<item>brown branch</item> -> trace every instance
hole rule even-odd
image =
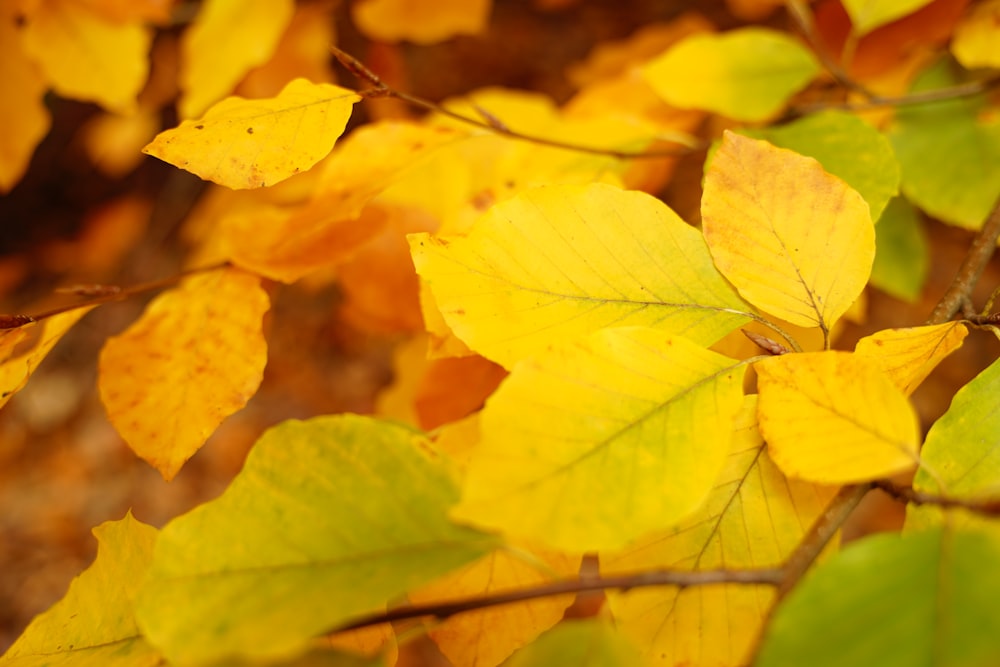
[[[926,324],[940,324],[948,321],[962,309],[963,304],[970,301],[972,292],[994,253],[1000,234],[1000,198],[998,198],[986,220],[976,236],[952,283],[935,307]]]
[[[1000,499],[966,500],[918,491],[910,487],[898,485],[888,480],[879,480],[873,483],[875,487],[881,490],[891,497],[899,501],[916,505],[931,505],[943,508],[958,508],[967,510],[971,512],[988,516],[1000,516]]]
[[[524,133],[513,130],[486,110],[477,107],[477,111],[485,120],[455,112],[433,102],[392,88],[384,83],[379,77],[356,58],[334,46],[330,46],[331,52],[345,68],[358,78],[368,82],[374,87],[359,92],[365,98],[394,98],[419,108],[446,116],[468,125],[474,126],[511,139],[529,142],[539,145],[620,159],[646,159],[683,156],[708,147],[702,142],[689,145],[670,139],[660,139],[679,144],[677,148],[645,151],[628,151],[582,145]]]
[[[637,588],[660,586],[668,586],[680,588],[712,584],[728,583],[748,585],[760,584],[776,586],[781,582],[783,575],[781,568],[760,568],[741,570],[710,570],[698,571],[654,570],[622,575],[583,577],[498,593],[464,598],[452,601],[405,606],[361,618],[339,628],[333,632],[341,632],[386,623],[409,619],[429,617],[442,620],[458,614],[490,607],[527,601],[544,597],[615,589],[625,591]]]
[[[916,92],[894,97],[877,97],[859,102],[824,102],[794,106],[790,110],[790,115],[799,116],[818,111],[829,110],[860,111],[889,106],[898,107],[945,101],[978,95],[988,91],[1000,85],[1000,77],[991,77],[966,83],[933,90]]]

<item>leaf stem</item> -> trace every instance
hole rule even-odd
[[[995,251],[1000,234],[1000,198],[999,196],[990,213],[975,238],[952,283],[935,307],[927,321],[927,324],[939,324],[949,321],[971,297],[973,291]]]
[[[472,596],[452,601],[405,606],[361,618],[338,628],[335,633],[386,623],[416,618],[431,617],[442,620],[461,613],[501,605],[522,602],[544,597],[614,589],[625,591],[637,588],[660,586],[685,587],[724,583],[778,586],[784,575],[780,568],[759,568],[740,570],[723,569],[696,571],[674,570],[654,570],[611,576],[591,576],[553,582],[537,586],[478,596]]]

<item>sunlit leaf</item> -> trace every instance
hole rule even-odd
[[[482,440],[473,453],[456,518],[571,552],[617,548],[657,528],[682,519],[696,509],[711,489],[728,452],[732,418],[740,406],[743,364],[654,329],[629,327],[604,329],[577,343],[554,347],[516,365],[481,413]]]
[[[0,665],[7,667],[76,667],[80,666],[137,667],[151,667],[162,663],[162,656],[141,635],[133,615],[132,604],[152,559],[156,530],[134,519],[129,513],[122,520],[104,523],[93,530],[99,544],[97,558],[90,567],[73,580],[65,597],[36,618],[0,659]]]
[[[988,0],[973,6],[956,28],[950,47],[953,54],[964,67],[971,69],[979,67],[1000,68],[1000,49],[996,49],[1000,35],[1000,0]]]
[[[878,27],[913,13],[925,5],[929,4],[931,0],[843,0],[843,5],[851,19],[853,32],[858,35],[867,33]]]
[[[594,184],[586,186],[550,186],[529,190],[490,209],[465,237],[410,236],[411,249],[418,273],[428,284],[448,326],[472,349],[509,368],[514,362],[553,343],[575,338],[608,326],[648,325],[704,343],[712,343],[748,319],[745,305],[715,270],[700,234],[659,201],[643,193],[623,191],[608,185]]]
[[[615,631],[612,626],[596,619],[565,621],[517,653],[506,663],[507,667],[550,667],[554,665],[572,665],[576,667],[619,667],[641,664],[636,647]]]
[[[704,234],[717,267],[750,303],[778,317],[800,326],[818,326],[826,332],[857,298],[867,282],[875,250],[874,229],[867,204],[861,196],[842,180],[826,172],[816,160],[727,131],[706,172],[702,208]]]
[[[232,92],[235,86],[250,69],[266,62],[274,53],[280,37],[292,19],[295,4],[293,0],[269,0],[265,2],[244,2],[240,0],[207,0],[198,6],[198,12],[181,37],[182,66],[178,77],[182,93],[178,106],[181,118],[191,118],[203,113],[209,106]]]
[[[96,102],[107,109],[123,113],[134,110],[137,96],[146,80],[148,72],[148,54],[153,32],[138,22],[121,23],[109,20],[95,13],[83,3],[67,0],[51,0],[37,5],[22,31],[24,48],[43,71],[53,90],[65,97]]]
[[[430,44],[461,35],[477,34],[486,28],[492,5],[491,0],[359,0],[352,5],[352,17],[358,29],[370,39],[386,42],[406,40],[419,44]]]
[[[1000,195],[1000,114],[983,113],[987,108],[985,95],[979,95],[899,108],[888,134],[902,169],[902,189],[908,199],[928,213],[946,222],[977,230]],[[961,83],[953,70],[954,64],[945,59],[923,73],[913,85],[914,92],[944,88]]]
[[[169,523],[160,534],[148,581],[138,599],[137,614],[145,635],[172,660],[184,664],[206,664],[227,656],[270,658],[291,655],[307,647],[312,637],[363,613],[372,612],[403,593],[493,550],[496,539],[452,524],[444,514],[458,496],[447,470],[426,455],[427,445],[419,434],[404,427],[357,416],[337,416],[286,422],[266,432],[253,448],[241,473],[222,496]]]
[[[323,643],[337,649],[349,651],[353,653],[372,657],[381,656],[382,660],[377,661],[378,667],[392,667],[398,661],[398,647],[395,633],[390,623],[384,623],[376,625],[369,626],[325,636]]]
[[[910,395],[942,360],[960,347],[968,332],[966,326],[958,322],[950,322],[944,324],[910,328],[883,330],[861,339],[855,346],[855,354],[867,356],[888,375],[891,379],[906,395]]]
[[[1000,561],[1000,543],[988,534],[969,531],[954,531],[942,528],[906,535],[884,534],[859,540],[815,569],[779,606],[766,635],[756,664],[760,667],[874,665],[889,667],[932,664],[947,667],[997,664],[1000,660],[1000,617],[994,610],[1000,591],[1000,570],[984,565]]]
[[[428,633],[442,652],[454,665],[475,665],[479,667],[495,667],[517,649],[531,642],[540,634],[560,621],[576,597],[571,594],[541,598],[513,605],[504,605],[458,615],[431,629]],[[496,594],[508,590],[540,585],[557,577],[568,578],[578,574],[581,557],[555,553],[528,553],[539,562],[530,562],[523,554],[501,549],[408,595],[414,603],[429,603],[477,595]]]
[[[271,304],[257,277],[235,269],[226,269],[193,276],[177,288],[161,294],[147,308],[145,314],[123,333],[107,340],[99,359],[99,391],[110,420],[131,448],[170,480],[227,416],[242,408],[258,389],[268,354],[262,331],[262,317]]]
[[[312,84],[300,78],[289,83],[275,98],[254,100],[230,97],[212,106],[200,120],[184,120],[179,127],[162,132],[142,150],[147,153],[208,180],[234,189],[255,188],[272,185],[310,168],[328,154],[343,131],[355,104],[360,98],[355,92],[329,84]]]
[[[900,196],[889,202],[876,226],[876,252],[870,279],[872,285],[897,298],[912,302],[920,296],[925,283],[930,263],[929,244],[918,212],[908,201]]]
[[[648,64],[643,72],[653,87],[669,104],[683,108],[695,108],[713,111],[738,120],[762,121],[777,113],[789,97],[808,83],[819,71],[819,66],[808,50],[796,40],[786,34],[762,28],[744,28],[721,34],[695,35],[684,40]]]
[[[771,458],[787,476],[823,483],[850,483],[878,478],[912,469],[916,463],[920,436],[917,415],[904,394],[888,377],[878,363],[867,357],[839,351],[812,352],[771,358],[757,363],[759,399],[758,418]]]
[[[10,329],[0,332],[0,407],[4,406],[16,392],[23,388],[30,376],[67,331],[93,307],[83,307],[58,314],[16,329]]]
[[[616,554],[601,554],[601,573],[626,573],[660,568],[700,570],[718,568],[734,569],[778,566],[787,558],[836,492],[836,487],[822,486],[786,478],[770,460],[756,424],[756,397],[748,395],[737,418],[728,459],[708,498],[696,513],[668,531],[645,538]],[[608,592],[608,604],[617,627],[639,645],[651,665],[744,665],[774,599],[774,587],[731,584],[693,587],[684,590],[645,588],[622,593]]]
[[[900,173],[891,145],[882,133],[853,114],[835,111],[826,111],[806,116],[789,124],[744,132],[749,136],[764,139],[772,144],[818,160],[825,171],[840,178],[863,196],[869,206],[872,220],[878,220],[890,199],[898,193]]]

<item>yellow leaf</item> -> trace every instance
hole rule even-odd
[[[883,330],[861,339],[855,347],[855,354],[870,357],[908,397],[942,360],[960,347],[968,333],[966,326],[960,322],[949,322],[944,324],[909,328]]]
[[[261,328],[263,315],[269,308],[269,299],[260,286],[260,279],[235,269],[223,269],[190,277],[179,287],[159,295],[147,308],[142,317],[120,335],[108,339],[99,357],[99,391],[111,422],[133,450],[170,480],[227,416],[242,408],[259,387],[266,359],[266,345]]]
[[[868,33],[878,27],[894,21],[910,14],[930,3],[931,0],[844,0],[843,5],[851,19],[853,32],[857,35]]]
[[[571,594],[542,598],[513,605],[498,606],[459,615],[430,630],[430,636],[453,665],[475,665],[479,667],[495,667],[517,649],[531,642],[539,635],[561,620],[565,611],[573,602],[575,596]],[[508,549],[501,549],[410,594],[409,598],[416,604],[442,601],[476,595],[497,594],[508,590],[544,584],[556,577],[566,578],[577,575],[582,558],[553,552],[527,553],[541,563],[533,563],[524,556]]]
[[[28,18],[28,24],[23,28],[24,48],[43,70],[52,88],[65,97],[95,102],[112,111],[127,113],[135,109],[137,96],[146,80],[148,72],[148,55],[152,32],[137,22],[117,23],[96,14],[80,3],[69,0],[45,0]]]
[[[1000,0],[989,0],[972,6],[969,11],[956,28],[950,47],[953,54],[962,65],[969,69],[981,67],[1000,68],[1000,49],[996,48],[1000,40]]]
[[[0,127],[4,128],[0,135],[0,193],[8,191],[19,181],[27,168],[35,147],[48,131],[50,124],[50,116],[43,100],[47,85],[37,66],[28,60],[17,29],[16,8],[13,3],[1,3],[0,8],[0,99],[8,101],[0,105]]]
[[[756,424],[756,396],[747,396],[735,420],[733,440],[727,461],[709,496],[696,513],[671,530],[643,539],[621,552],[600,555],[602,574],[616,574],[663,568],[699,570],[719,568],[736,569],[779,566],[789,556],[836,492],[836,488],[786,478],[769,458]],[[719,585],[693,587],[682,591],[675,588],[638,589],[624,593],[608,592],[609,609],[618,629],[642,646],[652,665],[744,665],[773,601],[772,586]]]
[[[624,191],[604,184],[546,186],[528,190],[491,208],[465,237],[435,237],[424,234],[410,235],[411,249],[418,274],[428,283],[446,323],[470,348],[506,367],[552,343],[573,339],[607,326],[650,325],[704,344],[713,342],[749,319],[746,307],[714,269],[701,236],[660,201],[642,193]],[[524,262],[525,253],[532,253],[532,262]]]
[[[709,351],[681,337],[673,337],[651,328],[606,328],[581,341],[553,348],[516,365],[481,413],[482,440],[473,454],[460,504],[452,513],[460,520],[499,529],[507,534],[573,552],[619,548],[646,533],[680,520],[697,508],[709,491],[728,453],[731,421],[741,402],[742,363]]]
[[[387,42],[406,40],[419,44],[429,44],[442,41],[460,35],[468,35],[480,33],[487,25],[492,4],[491,0],[360,0],[352,5],[352,17],[357,28],[370,39]]]
[[[703,230],[717,267],[750,303],[798,326],[819,327],[826,333],[859,296],[867,282],[874,256],[876,237],[866,201],[842,180],[826,172],[814,159],[727,131],[706,173],[702,203]]]
[[[181,39],[182,64],[179,79],[182,95],[178,105],[181,118],[191,118],[203,113],[207,107],[230,93],[249,70],[268,61],[274,52],[282,34],[291,21],[294,11],[294,0],[245,1],[241,0],[207,0],[200,4],[200,9],[193,22],[184,32]]]
[[[754,364],[758,375],[760,429],[768,445],[771,458],[786,475],[819,483],[844,484],[876,479],[912,469],[917,462],[920,433],[918,417],[904,394],[871,358],[841,351],[825,351],[774,357]]]
[[[808,50],[792,37],[780,32],[759,28],[745,28],[721,34],[706,34],[689,37],[646,65],[644,74],[654,88],[669,104],[683,108],[694,108],[717,112],[731,118],[746,121],[763,121],[777,113],[789,97],[812,79],[821,69]]]
[[[206,179],[234,189],[257,188],[275,184],[310,168],[330,152],[346,126],[354,105],[360,98],[356,93],[330,84],[312,84],[301,78],[291,82],[274,98],[255,100],[231,97],[211,107],[200,120],[185,120],[179,127],[161,132],[143,151]]]
[[[390,623],[385,623],[336,634],[327,637],[322,643],[333,648],[337,648],[371,657],[381,656],[382,660],[378,664],[390,667],[396,664],[398,657],[398,647],[395,633]]]
[[[26,384],[30,376],[55,345],[74,324],[93,308],[85,307],[58,314],[16,329],[3,330],[0,340],[0,407],[4,406],[14,394]]]

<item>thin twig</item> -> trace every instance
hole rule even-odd
[[[790,110],[790,115],[799,116],[819,111],[828,110],[861,111],[888,106],[897,107],[928,103],[939,102],[968,97],[984,93],[1000,85],[1000,77],[991,77],[961,84],[932,90],[915,92],[900,96],[890,97],[877,97],[863,101],[855,102],[823,102],[793,106]]]
[[[627,590],[646,587],[665,586],[684,588],[703,585],[727,583],[749,585],[767,585],[776,586],[781,582],[783,575],[781,568],[757,568],[759,569],[729,570],[724,569],[696,571],[658,570],[611,576],[584,577],[492,594],[468,597],[453,601],[406,606],[361,618],[339,628],[334,632],[341,632],[386,623],[410,619],[428,617],[443,620],[458,614],[490,607],[527,601],[544,597],[607,590]]]
[[[971,294],[993,255],[1000,235],[1000,198],[998,198],[986,220],[976,236],[952,283],[935,307],[926,324],[940,324],[948,321],[961,309],[964,302],[971,299]]]
[[[1000,499],[968,500],[949,497],[918,491],[910,487],[898,485],[888,480],[879,480],[873,483],[875,487],[883,491],[896,500],[916,505],[931,505],[943,508],[959,508],[987,516],[1000,516]]]
[[[545,146],[610,157],[618,159],[646,159],[683,156],[708,147],[702,142],[686,145],[671,139],[652,138],[679,144],[677,148],[642,151],[630,151],[582,145],[519,132],[511,129],[504,123],[486,110],[476,107],[483,119],[458,113],[430,101],[392,88],[383,82],[379,77],[356,58],[334,46],[330,46],[331,52],[345,68],[357,77],[371,84],[372,88],[359,92],[362,96],[370,98],[395,98],[416,107],[452,118],[465,124],[484,129],[501,136]]]

